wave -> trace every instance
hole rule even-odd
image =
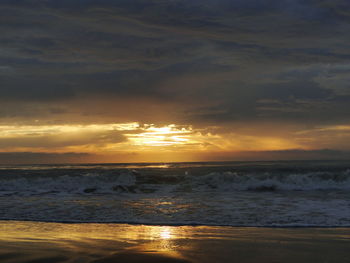
[[[75,174],[71,175],[67,174],[61,175],[28,175],[0,177],[0,194],[31,193],[78,193],[82,194],[105,193],[113,193],[148,194],[158,192],[168,192],[172,191],[179,192],[192,192],[215,191],[227,192],[228,191],[254,191],[258,192],[291,191],[334,190],[350,190],[350,169],[334,172],[324,171],[301,173],[285,173],[267,172],[261,173],[219,172],[215,172],[200,174],[191,174],[187,172],[171,174],[151,172],[143,173],[136,170],[129,170],[114,172],[107,172]]]
[[[125,189],[134,185],[136,178],[132,174],[124,173],[117,175],[105,175],[91,174],[87,173],[82,176],[69,176],[71,175],[53,176],[27,177],[25,176],[13,179],[4,179],[0,180],[0,192],[7,194],[11,193],[26,193],[30,192],[41,193],[61,193],[59,192],[78,193],[109,192],[118,191],[117,186],[124,187]]]
[[[0,220],[26,220],[60,222],[91,222],[178,225],[219,225],[242,226],[282,226],[286,227],[297,226],[350,226],[349,194],[350,186],[350,166],[331,167],[326,165],[315,167],[303,167],[294,165],[283,166],[212,167],[172,167],[164,169],[151,167],[143,168],[90,167],[87,169],[83,167],[44,167],[29,169],[0,169],[0,211]]]
[[[350,170],[346,170],[338,173],[324,172],[296,173],[288,174],[264,173],[256,174],[242,174],[229,172],[221,173],[211,173],[204,176],[198,181],[198,184],[203,184],[215,189],[226,190],[255,191],[266,191],[289,190],[303,191],[316,190],[350,190]]]

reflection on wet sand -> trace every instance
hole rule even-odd
[[[199,262],[203,263],[222,262],[234,262],[246,263],[257,262],[261,263],[268,262],[309,262],[347,262],[350,242],[350,228],[313,229],[293,228],[278,229],[274,228],[248,228],[195,226],[154,226],[115,224],[69,224],[30,222],[1,221],[0,226],[0,263],[29,263],[62,262],[66,263],[83,262],[93,263],[122,262],[164,262]]]
[[[25,262],[28,260],[44,259],[48,262],[60,262],[64,261],[69,262],[74,259],[79,259],[83,262],[183,262],[187,262],[178,250],[179,245],[176,241],[189,234],[181,227],[130,225],[100,224],[64,224],[50,223],[5,221],[1,223],[0,234],[0,242],[6,244],[0,248],[0,259],[7,260],[14,262]],[[21,246],[22,254],[11,253],[16,251]],[[128,261],[124,261],[127,257]]]

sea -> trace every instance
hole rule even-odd
[[[350,161],[277,161],[273,162],[218,162],[106,164],[33,165],[0,166],[0,220],[23,220],[47,222],[92,223],[116,223],[162,225],[191,225],[269,227],[350,227]]]

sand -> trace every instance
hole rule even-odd
[[[233,227],[185,226],[174,227],[168,226],[153,226],[118,224],[72,224],[8,221],[0,221],[0,262],[4,263],[31,262],[29,263],[82,262],[100,263],[109,262],[165,262],[237,262],[244,263],[261,262],[265,263],[288,262],[308,263],[317,262],[350,262],[350,228],[241,228]]]

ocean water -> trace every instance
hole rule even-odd
[[[94,222],[178,225],[208,225],[290,227],[350,227],[350,162],[342,161],[301,161],[299,162],[253,162],[209,163],[119,164],[5,166],[0,166],[0,220],[24,220],[54,222]]]

